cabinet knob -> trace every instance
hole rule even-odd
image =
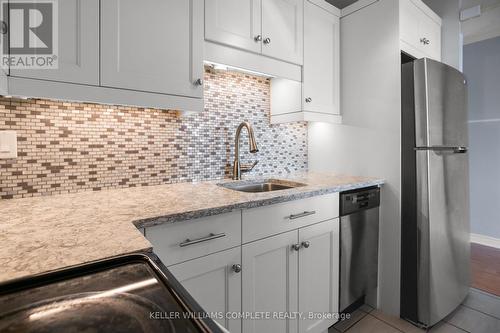
[[[301,244],[297,243],[298,244],[294,244],[291,246],[292,250],[297,251],[299,251],[301,247]]]
[[[310,97],[308,97],[304,100],[308,103],[312,102],[312,98]]]
[[[310,246],[310,241],[305,241],[301,243],[302,247],[307,248],[311,247]]]
[[[258,42],[262,40],[262,36],[260,35],[258,35],[254,37],[255,42]]]
[[[203,85],[203,80],[200,78],[198,78],[194,83],[194,84],[199,86]]]
[[[0,33],[3,34],[7,34],[8,32],[8,27],[6,22],[2,21],[1,20]]]
[[[242,267],[241,264],[233,264],[232,266],[232,270],[236,273],[240,273],[242,271]]]
[[[265,38],[263,42],[265,44],[270,44],[271,43],[271,39],[269,38]]]

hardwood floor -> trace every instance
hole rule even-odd
[[[495,295],[500,296],[500,249],[472,243],[471,246],[471,259],[472,281],[472,287],[482,290]]]

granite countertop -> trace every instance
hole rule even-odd
[[[150,251],[152,246],[144,237],[138,228],[228,212],[234,209],[250,208],[312,196],[362,187],[383,184],[383,179],[348,176],[331,173],[304,173],[296,175],[278,178],[306,184],[306,186],[272,192],[258,193],[245,193],[218,186],[218,182],[183,183],[122,189],[117,189],[21,199],[0,200],[0,283],[8,280],[45,272],[100,259],[140,251]]]

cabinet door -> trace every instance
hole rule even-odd
[[[299,252],[299,311],[305,313],[338,313],[339,285],[339,219],[337,218],[328,221],[299,229],[299,241],[302,246]],[[336,322],[336,319],[320,318],[303,320],[299,320],[299,332],[321,332],[325,331]]]
[[[241,312],[241,273],[234,270],[232,266],[236,264],[241,264],[241,248],[238,247],[182,263],[167,267],[171,272],[202,307],[206,312],[220,312],[224,314],[227,312]],[[241,332],[241,319],[226,319],[215,319],[231,332]]]
[[[261,0],[205,0],[205,39],[254,52],[261,53]]]
[[[99,0],[61,0],[56,3],[58,7],[58,69],[37,70],[11,69],[10,74],[14,76],[84,84],[95,85],[99,85]]]
[[[194,82],[203,78],[203,0],[107,0],[101,2],[101,85],[112,87],[198,98],[202,98],[202,87]]]
[[[304,27],[304,55],[303,78],[303,99],[304,110],[308,111],[333,114],[339,114],[339,18],[316,5],[305,0]]]
[[[243,293],[242,311],[252,313],[268,313],[287,312],[296,312],[298,308],[298,252],[292,249],[292,244],[296,244],[298,234],[296,230],[247,244],[242,246],[242,260],[243,272],[242,279]],[[273,332],[274,333],[297,332],[297,320],[289,319],[261,318],[263,319],[243,319],[243,332],[248,333]]]
[[[421,37],[426,39],[426,43],[421,43],[422,51],[429,57],[440,62],[441,58],[441,25],[436,22],[430,17],[423,13],[422,14],[419,21],[419,34]]]
[[[416,5],[426,6],[418,2],[414,2],[411,0],[400,0],[400,32],[401,46],[402,50],[417,58],[429,57],[439,61],[441,58],[441,24],[435,20],[440,19],[434,14],[435,18],[431,17],[433,13]]]
[[[422,14],[418,7],[413,4],[411,0],[402,0],[399,2],[400,8],[400,39],[413,47],[418,48],[420,44],[418,27],[419,25],[419,18]]]
[[[265,55],[286,61],[302,65],[303,59],[303,0],[264,0],[262,3],[262,36],[263,40],[262,53]]]

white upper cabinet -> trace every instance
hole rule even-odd
[[[303,75],[302,82],[281,78],[272,78],[271,83],[271,123],[279,123],[297,121],[318,121],[336,123],[341,123],[339,96],[340,92],[340,80],[339,67],[340,57],[339,34],[340,28],[339,21],[340,11],[326,2],[319,0],[306,0],[304,4],[304,44]]]
[[[205,0],[205,39],[258,53],[261,53],[261,0]]]
[[[205,0],[205,40],[219,44],[247,51],[297,65],[303,65],[303,12],[304,0]],[[243,56],[233,54],[227,50],[223,49],[213,51],[211,45],[209,51],[209,59],[215,53],[226,53],[227,64],[232,65],[235,56],[239,58]],[[243,68],[258,66],[259,59],[250,57],[245,60],[250,63],[238,64]]]
[[[304,0],[262,0],[262,53],[268,56],[294,63],[302,64],[303,58],[303,14]]]
[[[304,28],[304,57],[303,80],[304,110],[307,111],[340,115],[339,101],[339,17],[314,4],[306,0],[305,5]]]
[[[203,60],[203,0],[107,0],[101,2],[101,85],[110,87],[197,98],[202,98]]]
[[[431,58],[437,60],[441,60],[441,21],[438,22],[437,19],[427,15],[421,15],[419,23],[419,41],[421,44],[424,52]]]
[[[10,69],[10,75],[20,77],[93,85],[99,85],[99,0],[63,0],[57,2],[58,8],[58,69],[49,69],[45,70],[41,69],[32,70],[20,69]]]
[[[399,0],[401,50],[417,58],[428,57],[439,61],[441,58],[441,19],[432,10],[419,0]]]

